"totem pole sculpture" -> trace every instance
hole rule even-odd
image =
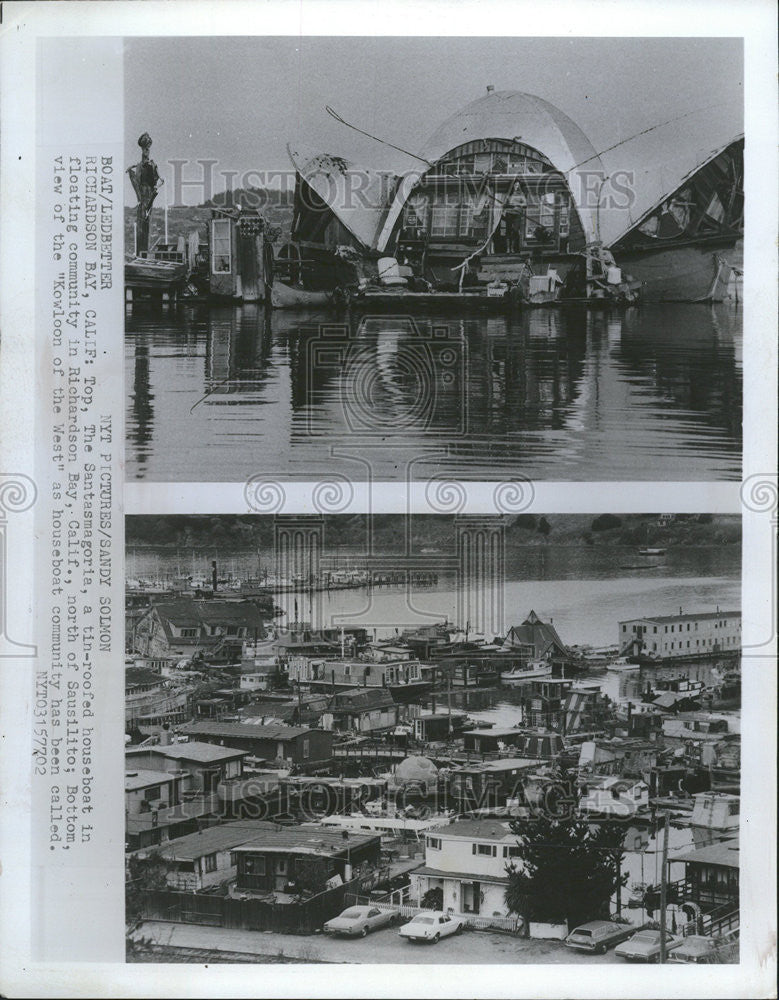
[[[136,211],[136,256],[147,252],[149,247],[149,227],[151,210],[159,188],[165,182],[160,177],[155,162],[149,158],[149,151],[152,144],[152,140],[148,133],[143,133],[138,140],[142,153],[140,162],[128,168],[126,172],[129,176],[138,200]]]

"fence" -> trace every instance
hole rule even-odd
[[[347,890],[356,883],[348,883],[299,902],[282,903],[260,898],[244,898],[167,890],[152,891],[147,894],[143,906],[143,918],[260,931],[274,931],[282,933],[312,933],[320,928],[325,921],[337,915],[344,909]]]

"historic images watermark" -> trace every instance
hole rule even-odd
[[[374,211],[387,205],[400,190],[407,191],[425,178],[427,197],[434,195],[437,204],[458,203],[462,192],[453,191],[446,172],[437,173],[436,165],[431,164],[428,170],[411,170],[400,175],[390,171],[366,170],[335,157],[325,157],[326,163],[313,161],[305,173],[307,183],[298,189],[302,208],[313,212],[367,210]],[[295,169],[248,169],[240,171],[221,166],[218,159],[169,159],[170,203],[175,205],[208,203],[216,197],[232,198],[239,191],[242,205],[251,211],[266,208],[276,194],[291,195],[295,190],[298,173]],[[567,180],[576,204],[582,208],[597,211],[629,211],[636,202],[636,178],[633,170],[618,169],[607,175],[603,168],[588,167],[586,162],[562,174],[555,170],[534,177],[534,192],[542,198],[558,191],[561,175]],[[468,193],[476,203],[494,198],[493,179],[488,173],[468,180]]]

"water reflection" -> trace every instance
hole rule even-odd
[[[352,317],[347,325],[327,314],[267,313],[259,306],[185,307],[171,316],[139,311],[128,316],[126,336],[128,475],[158,480],[240,481],[259,469],[280,477],[317,478],[335,470],[364,479],[363,464],[332,454],[340,450],[369,461],[375,478],[427,477],[433,473],[476,479],[520,473],[533,478],[568,480],[683,480],[734,479],[740,476],[741,412],[741,333],[739,312],[734,306],[660,306],[611,315],[600,311],[530,310],[517,317]]]

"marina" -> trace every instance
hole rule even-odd
[[[468,606],[448,579],[376,586],[370,576],[342,556],[341,567],[330,570],[336,586],[319,588],[324,578],[265,574],[263,593],[243,599],[241,576],[221,577],[213,560],[211,584],[192,593],[127,587],[126,795],[171,778],[188,784],[180,807],[128,798],[127,838],[129,863],[142,865],[158,848],[173,861],[157,894],[142,894],[139,911],[144,918],[211,924],[247,919],[231,906],[238,900],[267,931],[309,933],[328,929],[343,908],[364,905],[388,920],[428,913],[437,904],[468,928],[539,937],[507,905],[505,866],[488,868],[479,856],[497,857],[490,844],[497,837],[501,859],[523,856],[516,826],[542,814],[551,791],[564,788],[576,816],[592,828],[611,823],[619,827],[619,881],[606,902],[626,937],[653,925],[659,911],[680,941],[692,935],[738,940],[737,847],[740,780],[740,612],[701,604],[707,591],[719,601],[738,600],[739,579],[667,576],[662,587],[614,575],[596,580],[523,580],[505,584],[505,596],[512,610],[528,599],[556,600],[555,614],[511,611],[513,624],[498,634],[429,613],[414,624],[401,615],[412,592],[417,616],[421,599]],[[729,874],[715,894],[698,865],[718,864],[723,857]],[[319,882],[309,880],[310,854],[330,859]],[[668,612],[636,618],[636,607],[649,602]],[[690,658],[687,637],[697,635],[707,650]],[[696,600],[697,610],[669,609],[684,594]],[[186,860],[206,852],[216,859],[206,866]],[[300,621],[303,607],[318,618]],[[680,653],[665,656],[671,640]],[[133,554],[136,565],[153,557]],[[610,629],[618,642],[605,645]]]

